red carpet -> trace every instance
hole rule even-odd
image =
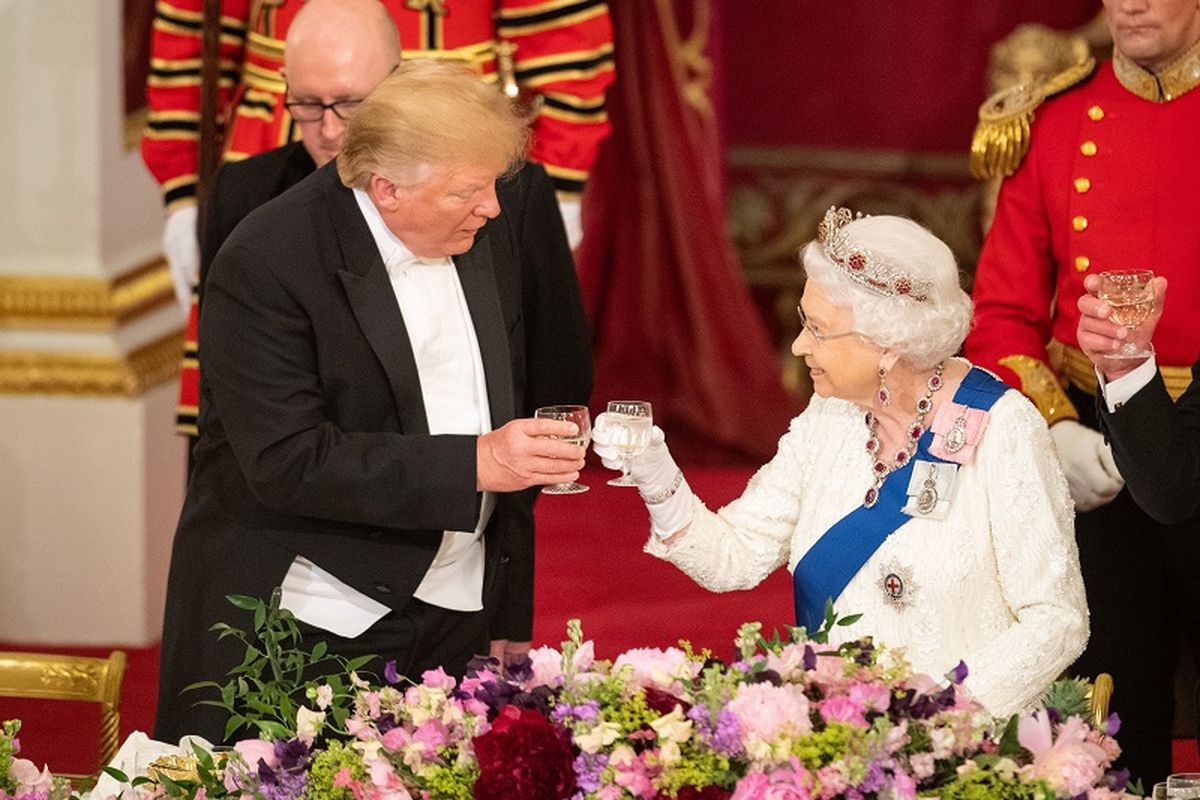
[[[723,594],[708,593],[670,565],[642,553],[649,520],[635,490],[608,487],[603,483],[614,474],[602,469],[589,469],[582,479],[592,490],[579,496],[544,496],[538,504],[536,644],[557,645],[564,637],[568,618],[581,618],[586,637],[595,640],[599,656],[608,658],[634,646],[671,646],[681,638],[689,639],[695,648],[710,647],[718,656],[728,656],[738,624],[748,620],[762,620],[767,631],[792,620],[791,592],[786,573],[780,571],[754,591]],[[99,717],[88,709],[61,710],[64,704],[0,699],[0,719],[21,718],[23,755],[60,771],[87,771],[95,756],[80,750],[70,733],[85,724],[95,727]],[[122,733],[152,729],[157,678],[157,648],[123,648],[130,657],[122,693]],[[713,509],[739,495],[752,471],[748,468],[709,467],[688,469],[689,481],[699,496]],[[1178,740],[1175,749],[1175,769],[1182,771],[1200,771],[1194,740]],[[33,650],[107,656],[108,648],[56,648],[0,643],[0,650]]]

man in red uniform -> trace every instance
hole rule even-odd
[[[543,165],[554,183],[571,246],[580,239],[579,196],[608,127],[603,95],[613,80],[612,28],[606,3],[601,0],[381,0],[396,23],[406,58],[433,57],[460,60],[476,66],[484,80],[497,81],[503,90],[528,93],[537,107],[530,157]],[[158,0],[151,42],[152,60],[146,95],[152,112],[142,144],[143,160],[163,189],[167,215],[162,242],[181,306],[188,312],[199,271],[196,195],[203,0]],[[222,0],[220,112],[226,128],[225,161],[239,160],[299,139],[301,132],[284,107],[286,86],[280,72],[287,29],[304,0]],[[180,394],[179,431],[194,436],[199,383],[195,373],[197,314],[190,312]]]
[[[1091,642],[1074,670],[1080,674],[1113,673],[1115,684],[1114,707],[1122,717],[1123,764],[1149,785],[1169,772],[1176,640],[1181,631],[1195,644],[1199,601],[1193,567],[1200,562],[1196,538],[1152,521],[1132,500],[1097,424],[1094,395],[1097,377],[1075,338],[1084,277],[1104,270],[1151,269],[1169,278],[1176,301],[1165,311],[1153,339],[1166,386],[1179,395],[1190,380],[1189,366],[1200,351],[1200,327],[1193,318],[1200,295],[1200,150],[1195,143],[1200,124],[1200,83],[1200,4],[1195,0],[1104,0],[1114,43],[1114,58],[1095,69],[1080,69],[1044,92],[1015,91],[1006,98],[1007,118],[984,107],[973,152],[987,157],[992,174],[1008,173],[978,266],[975,287],[977,327],[965,344],[967,355],[1028,394],[1046,417],[1077,507],[1077,536],[1091,614]],[[1018,164],[1004,162],[1013,136],[1032,117],[1025,153]],[[988,128],[1008,132],[994,138],[989,149]]]

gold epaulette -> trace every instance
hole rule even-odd
[[[1017,85],[1001,91],[988,98],[979,108],[979,120],[972,139],[970,164],[972,173],[978,180],[1009,176],[1015,171],[1028,151],[1030,142],[1030,127],[1036,110],[1047,98],[1060,93],[1089,77],[1095,71],[1096,63],[1095,58],[1089,57],[1036,86]]]
[[[1007,356],[998,360],[999,365],[1006,367],[1015,373],[1021,382],[1020,390],[1034,403],[1038,410],[1050,425],[1064,419],[1079,419],[1078,412],[1068,398],[1061,382],[1047,364],[1031,356],[1020,354]]]

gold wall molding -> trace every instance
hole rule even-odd
[[[117,356],[31,351],[0,351],[0,394],[44,394],[85,396],[124,397],[138,396],[177,377],[183,348],[183,331],[176,331],[123,356]]]
[[[108,331],[174,301],[173,283],[165,260],[159,257],[113,279],[86,277],[0,275],[0,328],[57,329]]]
[[[727,161],[730,167],[737,170],[810,170],[825,173],[839,172],[893,176],[941,177],[964,180],[970,180],[969,159],[968,154],[907,152],[901,151],[832,149],[790,147],[778,148],[735,147],[728,150]]]

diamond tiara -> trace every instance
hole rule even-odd
[[[933,282],[913,278],[870,250],[853,245],[844,228],[855,219],[863,217],[861,213],[856,216],[848,208],[831,206],[817,227],[817,239],[825,256],[842,270],[849,278],[865,288],[879,295],[908,297],[918,302],[927,300]]]

